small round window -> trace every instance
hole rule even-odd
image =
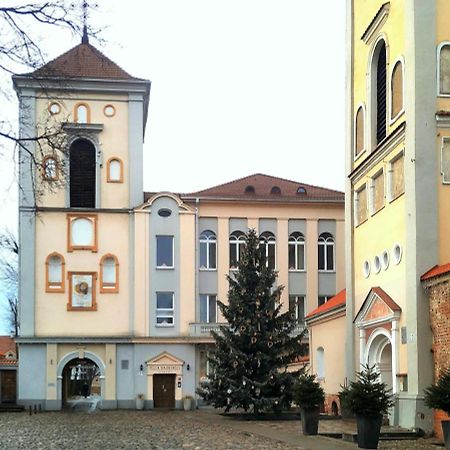
[[[389,265],[389,252],[386,250],[384,250],[381,256],[381,258],[382,268],[386,271]]]
[[[115,109],[113,105],[106,105],[104,108],[104,112],[105,116],[109,117],[113,117],[115,114]]]
[[[164,208],[162,208],[158,210],[158,215],[162,217],[167,217],[171,216],[172,212],[170,209]]]
[[[401,260],[402,256],[402,248],[400,244],[395,244],[392,251],[393,261],[396,263],[394,264],[399,264]]]
[[[53,102],[49,105],[48,109],[51,115],[55,115],[60,113],[61,109],[61,107],[58,102]]]
[[[363,264],[363,276],[366,278],[368,278],[370,274],[370,265],[369,261],[365,260]]]
[[[379,273],[381,269],[381,261],[379,256],[378,255],[374,257],[374,269],[375,273]]]

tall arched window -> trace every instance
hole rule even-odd
[[[94,145],[86,139],[78,139],[72,143],[70,150],[70,207],[80,207],[95,208],[96,204],[96,151]]]
[[[276,239],[273,233],[266,231],[261,234],[260,237],[259,249],[262,257],[265,262],[266,266],[274,270],[276,266]]]
[[[238,263],[244,251],[246,243],[245,237],[245,233],[241,231],[235,231],[230,235],[229,242],[229,249],[230,265],[230,269],[235,269],[238,267]]]
[[[100,293],[115,293],[119,292],[119,264],[116,256],[111,254],[107,254],[102,257],[100,264]]]
[[[289,241],[288,245],[289,249],[289,261],[288,265],[290,270],[305,270],[305,239],[302,233],[298,232],[293,232],[289,237]]]
[[[395,119],[401,112],[403,109],[403,65],[401,61],[397,61],[392,72],[391,83],[391,120]]]
[[[318,241],[318,269],[322,271],[334,271],[334,238],[330,233],[326,232],[319,235]]]
[[[65,287],[64,280],[64,272],[65,264],[63,256],[58,253],[54,252],[47,256],[45,264],[46,268],[46,285],[45,292],[64,292]]]
[[[200,269],[216,269],[216,256],[217,242],[215,233],[209,230],[206,230],[201,233],[200,238]]]
[[[316,359],[317,371],[316,369],[317,374],[317,378],[322,379],[326,378],[325,377],[325,367],[324,352],[324,348],[322,347],[318,347],[316,351]]]
[[[387,72],[386,67],[387,61],[385,40],[381,39],[377,44],[374,51],[371,63],[371,110],[372,118],[371,122],[372,126],[372,141],[374,146],[378,145],[386,136],[387,132]]]
[[[114,183],[122,183],[123,181],[123,164],[121,159],[114,157],[108,160],[107,165],[107,182]]]
[[[438,50],[438,56],[439,60],[438,65],[438,72],[439,94],[450,95],[450,42],[444,42],[439,45]]]
[[[83,124],[90,123],[90,110],[88,105],[84,103],[78,103],[75,107],[75,112],[74,116],[75,118],[75,122],[78,123]]]
[[[365,125],[364,123],[365,119],[364,114],[364,109],[361,105],[357,111],[355,119],[355,157],[359,156],[365,149]]]

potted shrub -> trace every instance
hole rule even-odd
[[[424,390],[425,396],[425,404],[431,408],[442,410],[448,415],[450,415],[450,368],[443,371],[436,384],[429,387]],[[450,449],[450,420],[443,420],[441,423],[444,437],[445,447],[448,450]]]
[[[145,397],[143,393],[138,393],[136,397],[136,409],[139,410],[143,410],[144,408],[144,399]]]
[[[187,395],[183,397],[183,407],[185,411],[188,411],[193,409],[193,405],[194,399],[191,395]]]
[[[342,408],[345,408],[356,415],[357,425],[358,448],[377,449],[382,421],[383,415],[388,413],[389,408],[393,406],[393,397],[390,393],[387,385],[379,380],[379,375],[374,366],[371,367],[366,365],[361,372],[357,372],[356,381],[352,381],[349,386],[345,388],[340,392],[340,396]]]
[[[317,381],[315,375],[311,375],[302,373],[296,381],[295,381],[293,389],[293,398],[295,402],[300,408],[301,414],[302,430],[304,435],[317,435],[320,411],[320,407],[323,403],[325,397],[323,389]]]

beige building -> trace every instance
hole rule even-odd
[[[60,154],[44,149],[41,155],[30,142],[29,149],[42,163],[42,170],[33,174],[44,191],[35,208],[32,186],[26,164],[21,165],[20,233],[20,316],[18,402],[24,404],[40,404],[46,409],[59,409],[73,398],[86,395],[101,403],[102,408],[134,408],[137,394],[143,394],[146,407],[180,407],[183,396],[194,395],[198,382],[208,376],[207,353],[213,343],[210,332],[217,329],[222,320],[216,307],[218,299],[226,301],[228,289],[226,275],[235,270],[248,228],[257,229],[267,263],[279,271],[278,282],[286,287],[281,302],[295,313],[302,330],[305,314],[325,302],[344,287],[344,193],[259,174],[191,194],[177,194],[166,192],[144,193],[142,168],[143,138],[147,118],[150,82],[131,76],[88,43],[85,37],[82,43],[30,75],[19,75],[12,77],[20,102],[22,136],[31,135],[41,123],[64,123],[66,151]]]

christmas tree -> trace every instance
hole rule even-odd
[[[246,411],[252,410],[256,415],[263,411],[274,410],[278,411],[289,406],[292,400],[292,387],[297,373],[287,372],[288,364],[295,362],[303,353],[306,347],[301,341],[303,335],[294,335],[297,324],[295,315],[288,311],[282,313],[279,301],[284,286],[275,286],[277,274],[267,263],[264,250],[260,249],[258,236],[254,230],[249,230],[246,236],[246,246],[238,264],[238,271],[227,277],[229,282],[228,304],[218,301],[220,310],[229,325],[221,327],[218,333],[212,333],[216,344],[215,349],[210,353],[209,361],[212,374],[208,383],[203,384],[198,390],[199,395],[208,403],[218,408],[224,407],[227,413],[231,408],[242,408]]]

